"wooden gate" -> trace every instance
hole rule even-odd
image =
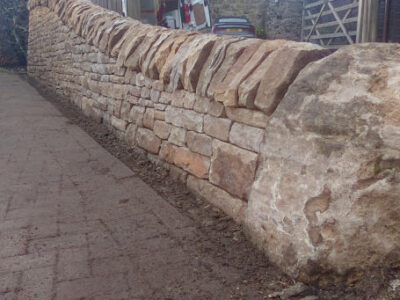
[[[348,45],[357,42],[357,34],[359,14],[358,13],[360,0],[304,0],[302,36],[302,41],[317,43],[326,48],[336,49],[344,45]]]

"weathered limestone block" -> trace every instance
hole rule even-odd
[[[223,211],[229,216],[233,218],[236,222],[241,223],[243,222],[244,214],[246,206],[246,203],[239,199],[231,196],[230,194],[208,182],[209,181],[199,179],[193,176],[188,176],[187,181],[187,185],[190,190],[200,196],[204,198]]]
[[[232,122],[231,120],[222,118],[217,118],[212,116],[206,115],[204,118],[204,132],[208,135],[219,139],[224,141],[228,141],[229,137],[229,134]]]
[[[166,142],[162,144],[160,154],[160,158],[168,162],[177,166],[199,178],[208,178],[208,174],[210,165],[210,159],[208,158],[192,152],[186,148],[174,146],[174,145]]]
[[[254,53],[247,48],[237,62],[228,73],[224,81],[215,88],[214,96],[216,101],[223,102],[225,106],[229,106],[238,107],[238,90],[241,83],[248,78],[261,63],[275,50],[287,42],[286,41],[278,40],[273,40],[271,41],[266,41],[261,44]]]
[[[151,130],[143,128],[138,128],[136,135],[137,145],[142,148],[150,152],[151,153],[156,154],[159,152],[161,144],[161,139],[154,134]]]
[[[210,182],[222,188],[231,194],[242,199],[247,199],[254,180],[257,163],[257,154],[217,140],[213,140],[213,152],[210,173]]]
[[[178,127],[182,127],[193,131],[202,132],[203,128],[203,115],[195,112],[195,111],[177,108],[169,106],[165,111],[165,121],[174,125]]]
[[[190,150],[205,156],[211,157],[212,153],[212,138],[204,134],[199,134],[195,132],[191,131],[189,131],[186,138],[187,144]]]
[[[264,69],[264,75],[257,91],[254,101],[254,106],[268,114],[271,114],[282,99],[291,83],[292,83],[298,74],[308,63],[321,59],[330,53],[330,51],[309,43],[298,43],[292,42],[283,46],[268,57],[266,61],[267,64],[262,66]],[[246,105],[252,107],[252,97],[246,99]]]
[[[246,221],[248,231],[258,245],[266,251],[271,259],[291,274],[306,279],[317,275],[318,271],[332,270],[344,274],[350,270],[362,271],[370,267],[387,265],[400,259],[400,50],[400,46],[392,44],[364,44],[346,47],[323,59],[308,65],[298,76],[273,114],[267,127],[265,141],[261,148],[261,163],[250,195]]]
[[[259,153],[260,146],[264,136],[264,130],[243,124],[235,122],[232,127],[230,132],[229,141],[234,144],[242,148],[253,151]]]
[[[223,62],[216,73],[215,73],[210,82],[207,92],[207,97],[213,98],[215,89],[219,84],[223,82],[227,75],[242,55],[245,50],[247,54],[240,60],[243,64],[248,61],[243,59],[254,53],[262,41],[255,39],[245,39],[245,40],[230,44],[227,49],[225,57]]]
[[[156,135],[162,139],[166,140],[167,139],[169,138],[171,132],[171,128],[172,126],[163,121],[162,121],[159,120],[155,121],[153,130]]]
[[[226,113],[229,119],[255,127],[263,128],[264,129],[267,125],[269,118],[265,113],[259,111],[242,108],[237,108],[227,107],[226,109]]]

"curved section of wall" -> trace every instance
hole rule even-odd
[[[355,248],[334,246],[348,242],[355,236],[328,232],[341,232],[349,227],[359,230],[367,223],[360,222],[360,218],[370,218],[368,206],[359,205],[360,211],[352,210],[342,211],[340,205],[360,201],[349,189],[353,189],[349,182],[360,182],[369,186],[367,173],[360,177],[356,171],[346,173],[346,160],[332,160],[336,145],[354,155],[354,164],[370,164],[369,158],[351,146],[355,135],[342,133],[341,126],[371,126],[375,123],[362,123],[363,118],[384,117],[379,109],[371,108],[370,100],[359,104],[367,109],[355,114],[341,103],[354,101],[349,85],[364,85],[371,80],[383,81],[383,73],[363,74],[361,63],[350,69],[353,61],[370,61],[371,57],[363,54],[362,47],[350,47],[324,59],[328,52],[315,45],[278,40],[268,41],[209,35],[150,26],[105,10],[87,1],[47,0],[31,0],[28,69],[30,75],[61,95],[68,97],[89,116],[108,125],[132,146],[142,148],[151,158],[163,163],[192,190],[222,209],[237,221],[244,223],[255,242],[290,273],[296,275],[300,269],[308,274],[314,272],[310,265],[341,271],[350,269],[336,261],[346,255],[354,257]],[[397,157],[399,144],[395,141],[390,148],[383,146],[372,159],[382,156],[374,175],[383,176],[388,168],[395,174],[384,193],[391,205],[398,207],[399,196],[390,198],[387,193],[395,193],[399,187]],[[388,134],[398,139],[396,124],[370,134]],[[393,243],[379,253],[387,255],[400,248],[398,244]],[[390,63],[395,57],[380,57],[392,72],[396,71]],[[379,260],[370,256],[358,267],[366,267]],[[381,92],[370,98],[385,103],[389,101]],[[376,53],[396,48],[371,46],[371,52]],[[370,241],[366,238],[357,245],[368,252]],[[380,217],[388,213],[387,208],[373,215],[379,224]],[[359,139],[360,148],[368,146],[368,140]],[[329,65],[336,76],[326,72],[325,64]],[[344,214],[347,218],[332,218],[335,213]],[[391,224],[399,226],[399,222],[390,217]],[[338,127],[338,138],[330,128]],[[357,125],[342,122],[351,118]],[[373,226],[369,234],[383,227]],[[394,161],[394,168],[387,167],[388,162]],[[326,166],[338,162],[335,168]],[[387,158],[390,151],[396,154]],[[321,104],[331,101],[331,106]],[[376,123],[381,129],[383,123]]]

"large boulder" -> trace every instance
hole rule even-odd
[[[383,266],[400,260],[400,45],[390,44],[367,44],[346,47],[323,59],[308,65],[299,75],[271,117],[261,149],[261,157],[255,181],[250,194],[246,220],[247,230],[257,244],[267,252],[272,261],[283,267],[287,272],[295,276],[302,275],[304,280],[323,271],[334,271],[342,275],[354,270],[362,270],[378,265]]]

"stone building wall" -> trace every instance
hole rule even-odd
[[[213,21],[216,17],[223,16],[246,16],[251,22],[251,23],[259,29],[264,29],[265,33],[267,39],[285,39],[297,41],[300,41],[301,37],[302,16],[303,0],[210,0],[210,10]]]
[[[28,64],[28,73],[50,89],[74,102],[86,115],[106,124],[131,146],[143,149],[152,160],[165,166],[195,193],[203,197],[245,226],[252,240],[291,275],[312,275],[318,271],[332,270],[343,273],[352,269],[364,269],[400,258],[400,163],[399,84],[394,78],[400,78],[400,45],[369,45],[344,48],[333,55],[316,45],[279,40],[269,41],[216,36],[150,26],[103,9],[86,1],[48,0],[31,0]]]

